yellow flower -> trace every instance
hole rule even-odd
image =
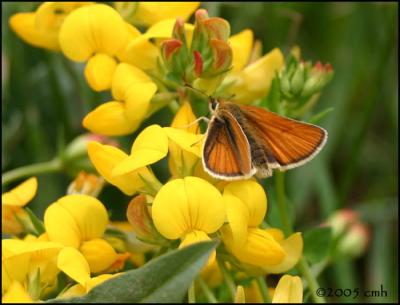
[[[225,217],[225,212],[222,197],[218,190],[206,181],[196,177],[189,176],[182,179],[173,180],[164,185],[157,194],[152,205],[152,215],[154,223],[158,231],[165,237],[169,239],[181,239],[181,243],[180,248],[193,243],[211,239],[208,235],[217,231],[223,224]],[[215,258],[215,251],[208,262],[211,263]]]
[[[110,6],[102,4],[95,4],[82,7],[74,11],[66,17],[60,29],[59,36],[59,41],[62,52],[71,60],[81,62],[88,61],[85,70],[85,75],[89,84],[94,90],[99,91],[105,90],[111,87],[112,76],[117,64],[114,56],[125,47],[128,37],[128,32],[126,24],[119,14]]]
[[[251,31],[247,29],[237,34],[232,36],[229,40],[232,49],[233,57],[233,67],[231,72],[225,77],[222,86],[228,86],[224,91],[224,95],[235,95],[234,100],[239,103],[247,104],[263,97],[267,95],[276,72],[277,72],[284,66],[284,58],[282,52],[276,48],[255,61],[249,64],[253,42],[253,35]]]
[[[31,287],[32,298],[37,299],[42,295],[48,291],[48,288],[54,288],[56,284],[56,277],[59,271],[57,267],[57,256],[64,246],[60,243],[36,240],[34,239],[26,241],[15,239],[2,240],[2,291],[3,293],[9,290],[13,282],[18,282],[28,287],[30,282],[34,282],[39,270],[40,278],[40,285],[36,287]]]
[[[303,299],[303,288],[301,279],[298,276],[284,275],[279,281],[275,289],[272,300],[272,303],[302,303]]]
[[[32,228],[32,224],[29,217],[27,213],[23,208],[26,204],[32,200],[36,193],[37,189],[37,177],[33,177],[28,179],[19,185],[8,192],[2,194],[2,233],[17,234],[24,232],[28,229]]]
[[[174,142],[170,141],[169,146],[169,166],[172,177],[178,178],[179,177],[184,177],[189,175],[193,175],[194,170],[196,165],[200,160],[197,155],[182,149]],[[176,114],[172,122],[171,127],[183,130],[189,132],[187,133],[199,134],[200,132],[199,126],[197,122],[195,122],[196,118],[188,101],[185,101],[179,110]]]
[[[113,75],[112,86],[112,94],[115,100],[103,104],[87,114],[83,121],[83,126],[92,132],[104,135],[125,135],[131,133],[136,130],[146,115],[152,97],[158,88],[145,73],[139,69],[126,63],[122,63],[117,66]]]
[[[123,192],[128,195],[132,195],[139,191],[151,194],[155,194],[159,188],[160,184],[157,179],[147,166],[158,161],[166,156],[168,151],[168,140],[162,128],[157,125],[151,125],[142,131],[133,143],[130,156],[124,153],[124,152],[112,146],[104,145],[93,141],[88,144],[88,151],[89,157],[97,170],[108,182],[118,187]]]
[[[94,273],[103,271],[110,267],[117,259],[117,254],[110,244],[101,238],[105,231],[108,221],[107,211],[101,202],[95,198],[90,196],[79,194],[65,196],[59,199],[48,207],[45,212],[44,219],[44,223],[49,240],[59,242],[65,246],[77,249],[83,254],[88,266],[89,270]]]
[[[156,23],[165,19],[181,17],[185,20],[187,20],[193,12],[197,9],[201,2],[115,2],[115,6],[119,13],[126,19],[136,24],[148,26]]]
[[[229,183],[224,189],[223,198],[225,204],[227,216],[229,224],[224,226],[221,230],[223,242],[227,248],[242,264],[247,269],[263,273],[281,273],[290,269],[297,263],[301,256],[303,243],[300,233],[295,233],[285,240],[281,231],[276,229],[268,229],[264,230],[258,228],[264,218],[267,208],[267,201],[265,193],[263,189],[257,182],[250,180],[238,181]]]
[[[122,62],[128,63],[137,67],[143,70],[155,70],[157,67],[157,61],[160,54],[159,46],[161,41],[172,37],[174,25],[175,25],[176,19],[166,19],[158,22],[151,26],[143,35],[138,29],[127,23],[128,35],[128,41],[124,48],[119,52],[117,54],[118,59]],[[184,27],[188,39],[188,43],[190,44],[194,26],[185,22]],[[151,39],[154,43],[150,42]]]
[[[253,279],[250,283],[249,285],[244,286],[244,290],[245,298],[247,303],[264,303],[264,300],[259,287],[256,280]],[[271,294],[268,295],[271,296]]]
[[[142,131],[135,140],[132,146],[130,155],[113,169],[112,176],[119,176],[130,172],[135,171],[147,165],[153,164],[166,156],[168,152],[168,139],[163,129],[158,125],[151,125]]]
[[[2,299],[2,303],[33,303],[34,301],[20,282],[16,281],[14,281],[11,285],[7,292],[3,295]]]
[[[34,46],[59,52],[60,48],[58,37],[59,30],[66,16],[71,12],[79,7],[88,5],[94,2],[43,2],[38,8],[36,12],[18,13],[14,15],[10,18],[10,26],[17,35],[27,43]]]
[[[57,266],[65,273],[71,278],[78,283],[70,288],[61,295],[60,298],[64,298],[84,295],[88,292],[95,286],[103,282],[108,279],[117,275],[117,274],[112,275],[110,274],[103,274],[99,276],[91,278],[90,275],[90,268],[88,263],[83,255],[79,251],[74,248],[70,247],[65,247],[60,253],[58,257]]]

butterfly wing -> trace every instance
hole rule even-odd
[[[218,117],[214,116],[210,122],[208,127],[207,134],[203,149],[203,165],[207,172],[214,177],[229,180],[242,179],[247,178],[254,174],[255,169],[251,167],[251,163],[250,146],[242,129],[238,123],[232,115],[228,113],[221,114]]]
[[[240,106],[242,112],[248,124],[250,130],[254,131],[256,136],[257,142],[261,142],[265,150],[265,155],[272,155],[273,162],[268,168],[290,169],[301,165],[312,159],[322,148],[326,142],[327,138],[327,132],[323,129],[317,126],[310,124],[283,117],[259,107],[251,106]]]

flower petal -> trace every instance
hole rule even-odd
[[[110,267],[114,263],[117,258],[117,254],[110,244],[102,238],[97,238],[84,242],[80,248],[81,253],[83,254],[89,265],[92,273],[98,273],[103,271]]]
[[[245,29],[239,33],[230,37],[229,41],[232,51],[233,58],[232,63],[232,72],[236,72],[241,70],[246,65],[248,61],[250,56],[253,43],[253,32],[249,29]]]
[[[64,22],[61,27],[59,35],[59,40],[62,51],[68,58],[74,61],[86,61],[92,54],[97,52],[107,54],[112,56],[124,48],[128,35],[127,29],[124,21],[118,13],[110,6],[103,4],[95,4],[93,5],[85,6],[75,10],[65,18]]]
[[[9,21],[11,27],[16,34],[23,40],[27,43],[34,46],[51,50],[56,51],[60,50],[58,39],[58,33],[56,32],[43,31],[38,29],[35,24],[36,17],[36,13],[17,13],[11,17]]]
[[[300,232],[297,232],[288,237],[286,240],[278,241],[281,246],[286,254],[282,262],[277,265],[272,265],[267,264],[261,268],[268,273],[275,274],[282,273],[286,272],[291,269],[297,264],[301,257],[303,248],[303,240]],[[268,232],[270,231],[266,230]]]
[[[127,117],[126,106],[124,102],[111,101],[106,103],[99,106],[86,115],[82,123],[84,127],[94,133],[97,133],[102,135],[115,136],[130,134],[138,127],[140,122],[133,122]]]
[[[140,2],[134,16],[136,22],[140,24],[147,25],[151,25],[165,19],[170,18],[174,20],[178,17],[182,17],[186,21],[190,16],[199,6],[201,2]]]
[[[145,177],[148,181],[153,176],[147,168],[141,168],[140,170],[114,177],[111,174],[115,166],[128,157],[124,152],[112,146],[104,145],[93,141],[88,143],[88,154],[91,161],[99,173],[111,184],[115,185],[123,192],[128,195],[132,195],[145,186],[145,184],[141,177]]]
[[[156,92],[157,88],[156,84],[151,82],[143,83],[132,85],[127,93],[125,102],[126,106],[126,113],[127,117],[137,125],[139,125],[145,117],[149,108],[150,103],[151,99]]]
[[[119,58],[121,62],[127,63],[137,67],[144,70],[152,70],[156,68],[157,58],[160,54],[159,49],[153,44],[145,36],[141,36],[131,40],[124,50],[118,54],[118,58]]]
[[[284,58],[282,52],[276,48],[271,51],[239,72],[230,74],[225,78],[224,82],[229,83],[234,82],[234,85],[228,89],[228,94],[235,94],[235,101],[246,104],[263,97],[267,95],[276,72],[278,72],[284,66]]]
[[[58,32],[66,16],[76,9],[83,6],[88,5],[94,4],[94,2],[45,2],[40,5],[36,11],[36,20],[35,24],[39,30],[48,31],[52,31],[58,34]]]
[[[152,82],[148,75],[138,68],[129,64],[125,63],[121,63],[116,67],[115,73],[113,77],[112,88],[112,94],[115,99],[122,101],[127,98],[127,94],[130,89],[132,85],[139,83],[148,82]]]
[[[2,194],[2,206],[16,206],[20,207],[24,206],[33,199],[36,193],[38,184],[36,176],[26,180],[22,183],[8,192]]]
[[[285,256],[285,253],[282,247],[274,239],[270,234],[263,230],[256,228],[249,228],[247,239],[245,245],[235,244],[230,226],[226,225],[221,230],[223,237],[223,242],[231,253],[241,262],[255,266],[262,267],[267,264],[276,265],[282,262]]]
[[[14,281],[10,286],[7,292],[3,295],[2,299],[2,303],[31,303],[35,302],[33,300],[21,283],[17,281]]]
[[[174,177],[183,177],[189,175],[193,175],[195,168],[196,164],[201,163],[199,158],[195,154],[183,150],[174,142],[170,141],[169,146],[169,165],[171,173]],[[195,134],[199,133],[200,131],[197,121],[194,125],[196,118],[193,112],[189,102],[185,101],[175,116],[172,122],[171,127],[178,128],[183,128],[188,132]]]
[[[303,288],[301,279],[298,276],[284,275],[279,281],[273,296],[272,303],[302,303],[303,299]]]
[[[247,206],[249,215],[248,226],[255,227],[261,224],[265,216],[267,208],[267,198],[264,190],[261,185],[253,180],[245,180],[241,181],[235,181],[230,183],[225,187],[224,191],[233,195],[240,199]]]
[[[70,215],[68,211],[60,205],[56,204],[51,204],[46,210],[44,216],[44,224],[48,235],[50,240],[60,242],[64,245],[74,247],[78,247],[81,241],[81,233],[77,223],[72,215]]]
[[[160,233],[167,238],[174,239],[181,237],[190,230],[198,230],[207,233],[212,233],[218,230],[222,226],[225,216],[225,212],[221,194],[216,188],[204,180],[196,177],[188,177],[181,179],[177,179],[169,182],[162,187],[155,197],[152,207],[152,215],[155,226]]]
[[[119,273],[115,274],[102,274],[96,277],[94,277],[87,281],[86,285],[86,289],[88,293],[91,289],[109,279],[119,275]]]
[[[168,152],[168,139],[163,129],[158,125],[151,125],[145,129],[141,132],[133,143],[130,156],[123,160],[113,169],[112,174],[114,176],[119,176],[133,171],[154,163],[160,160],[166,156]]]
[[[84,72],[87,81],[91,88],[96,91],[101,91],[106,90],[111,88],[111,83],[114,72],[116,68],[117,64],[116,60],[108,55],[100,53],[98,53],[91,57],[87,63]]]
[[[184,235],[184,236],[179,246],[179,249],[183,249],[182,248],[198,242],[205,241],[210,241],[211,239],[204,231],[194,230]],[[207,262],[206,266],[209,266],[214,263],[216,256],[216,251],[214,250],[211,254]]]
[[[170,127],[163,127],[169,139],[179,146],[181,148],[186,151],[190,152],[201,158],[202,143],[204,139],[204,135],[200,134],[194,134],[187,131],[183,129],[174,128]]]
[[[238,245],[244,245],[247,239],[247,233],[249,218],[249,211],[247,205],[242,202],[239,198],[233,195],[229,191],[225,191],[223,195],[224,202],[227,216],[228,220],[232,233],[233,242]]]
[[[65,196],[59,199],[48,208],[45,213],[45,226],[51,240],[58,241],[70,246],[78,247],[81,241],[89,240],[95,238],[102,237],[108,223],[108,214],[103,204],[98,200],[91,196],[79,194]],[[68,220],[64,220],[65,215],[69,215]]]
[[[64,247],[60,252],[58,257],[57,264],[58,268],[66,274],[71,278],[83,286],[90,278],[90,269],[88,263],[84,257],[77,249],[70,247]]]

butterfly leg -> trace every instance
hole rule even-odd
[[[202,121],[202,120],[206,122],[207,123],[209,123],[210,119],[206,118],[208,117],[202,116],[198,118],[192,122],[186,125],[176,127],[179,128],[188,128],[192,126],[200,121]]]

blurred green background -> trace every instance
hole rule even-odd
[[[295,229],[302,232],[317,226],[336,210],[342,208],[351,208],[358,211],[371,230],[370,243],[364,255],[357,259],[343,258],[323,271],[320,277],[320,287],[352,288],[380,290],[382,284],[389,297],[363,298],[342,297],[330,300],[342,302],[390,302],[398,300],[398,55],[398,3],[242,3],[202,3],[211,16],[221,16],[230,22],[233,35],[246,28],[253,29],[256,38],[262,40],[264,53],[277,46],[287,53],[294,44],[301,47],[303,59],[331,63],[336,74],[321,95],[316,111],[331,107],[335,108],[319,124],[328,130],[329,136],[326,146],[318,157],[306,165],[287,174],[287,194],[294,213]],[[109,93],[95,94],[88,87],[83,77],[83,66],[69,61],[60,54],[31,47],[23,42],[9,29],[8,20],[13,13],[34,10],[38,3],[2,3],[2,172],[22,166],[52,159],[63,145],[85,131],[81,125],[81,120],[88,111],[109,98]],[[64,194],[73,175],[67,173],[39,175],[39,192],[29,206],[41,217],[49,204]],[[113,219],[122,219],[129,199],[113,187],[106,187],[100,198],[112,211]],[[166,109],[155,114],[143,126],[156,122],[167,126],[173,115]],[[273,179],[266,179],[266,189],[269,195],[268,220],[277,214],[274,205]],[[168,178],[165,161],[154,168],[163,181]],[[126,149],[130,146],[134,135],[120,139]]]

